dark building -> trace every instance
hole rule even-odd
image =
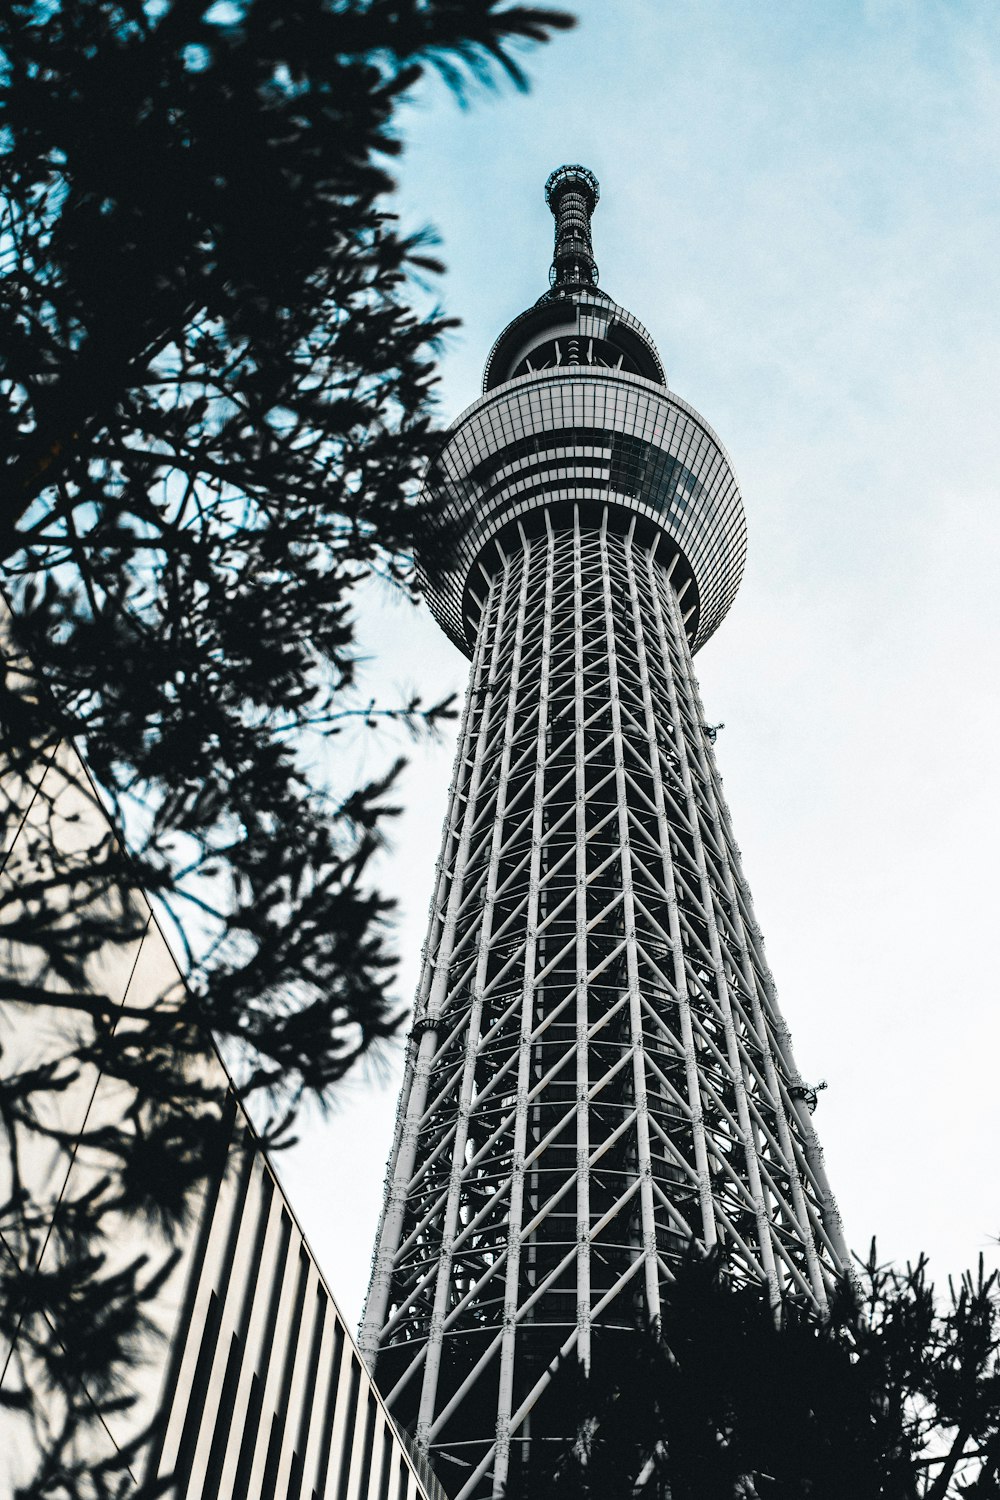
[[[265,1152],[232,1092],[230,1077],[208,1049],[205,1083],[216,1088],[228,1127],[229,1147],[220,1171],[192,1200],[186,1228],[170,1235],[124,1214],[108,1224],[105,1247],[111,1271],[145,1254],[150,1274],[171,1263],[171,1273],[142,1308],[143,1319],[130,1345],[133,1360],[119,1371],[115,1403],[97,1419],[80,1423],[70,1454],[94,1472],[111,1465],[123,1482],[149,1480],[169,1500],[436,1500],[441,1491],[386,1411]],[[44,952],[25,943],[22,911],[45,872],[43,850],[96,848],[108,831],[103,807],[75,750],[64,745],[29,779],[0,774],[0,821],[9,832],[0,867],[0,969],[7,978],[52,989],[51,1007],[0,1006],[0,1044],[6,1081],[26,1070],[53,1070],[47,1123],[65,1142],[32,1131],[30,1118],[8,1118],[6,1145],[14,1131],[20,1184],[11,1178],[13,1154],[9,1149],[0,1168],[0,1201],[4,1206],[0,1254],[20,1266],[26,1313],[0,1368],[0,1496],[21,1492],[52,1452],[65,1418],[65,1394],[46,1382],[34,1352],[31,1318],[48,1316],[30,1284],[59,1267],[54,1221],[69,1202],[115,1167],[102,1145],[102,1125],[123,1121],[136,1096],[122,1078],[66,1063],[67,1039],[93,1026],[71,1003],[63,1007]],[[138,888],[131,895],[139,936],[105,943],[92,957],[92,988],[131,1012],[172,1002],[182,978],[147,900]],[[20,1217],[18,1187],[26,1185],[36,1205],[49,1205],[49,1218]],[[29,1409],[10,1395],[25,1388],[36,1398]],[[71,920],[85,922],[90,914],[77,906]]]

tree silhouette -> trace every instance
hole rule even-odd
[[[842,1286],[826,1319],[790,1301],[777,1321],[761,1290],[728,1283],[717,1258],[691,1259],[665,1294],[661,1328],[638,1336],[605,1333],[595,1346],[589,1378],[575,1362],[558,1370],[546,1398],[570,1440],[536,1443],[530,1460],[512,1479],[507,1500],[751,1500],[952,1500],[1000,1496],[1000,1304],[997,1275],[967,1274],[938,1299],[923,1258],[901,1270],[879,1264],[874,1244],[854,1286]]]
[[[353,720],[433,729],[451,707],[414,698],[374,708],[358,698],[353,591],[373,574],[413,595],[412,547],[424,521],[414,482],[436,443],[431,404],[435,354],[448,319],[416,310],[412,282],[439,269],[422,237],[402,233],[390,210],[395,112],[424,69],[436,68],[459,93],[503,75],[524,87],[518,51],[570,23],[560,11],[486,0],[16,0],[0,9],[0,340],[7,355],[0,387],[0,567],[6,595],[0,692],[0,761],[6,861],[0,892],[4,1064],[0,1087],[4,1172],[0,1192],[0,1332],[11,1346],[1,1399],[38,1417],[39,1494],[97,1492],[74,1453],[79,1429],[115,1410],[148,1303],[165,1274],[151,1253],[115,1258],[123,1216],[169,1238],[182,1234],[194,1190],[218,1163],[226,1128],[209,1035],[218,1037],[246,1095],[267,1096],[270,1144],[284,1138],[304,1094],[323,1100],[354,1059],[396,1029],[386,902],[369,874],[392,803],[393,771],[358,785],[316,776],[317,745]],[[118,963],[151,923],[138,886],[176,915],[185,984],[123,996]],[[99,1078],[114,1085],[115,1110],[88,1114],[82,1140],[69,1102]],[[40,1390],[57,1395],[55,1420],[37,1405]]]

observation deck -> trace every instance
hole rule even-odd
[[[549,290],[502,331],[487,360],[482,395],[453,423],[447,443],[427,472],[424,489],[435,529],[419,560],[430,607],[439,624],[459,648],[471,656],[496,539],[519,525],[527,534],[571,524],[576,507],[583,527],[600,525],[606,511],[609,529],[658,537],[657,556],[670,570],[693,651],[716,631],[735,597],[745,564],[746,532],[741,493],[726,450],[704,418],[671,391],[655,343],[645,327],[598,286],[589,220],[600,194],[596,178],[583,167],[569,166],[552,173],[545,192],[557,224]]]

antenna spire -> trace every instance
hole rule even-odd
[[[550,272],[550,284],[558,289],[598,283],[598,270],[593,251],[590,220],[600,196],[600,187],[595,175],[580,164],[562,165],[550,174],[545,186],[545,197],[555,219],[555,244],[554,257]]]

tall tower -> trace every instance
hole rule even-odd
[[[746,552],[742,499],[727,455],[707,423],[671,392],[648,331],[598,287],[590,229],[599,183],[584,167],[562,166],[545,185],[557,228],[549,291],[504,330],[488,358],[482,395],[457,421],[426,482],[443,534],[422,560],[435,619],[473,660],[362,1340],[389,1406],[427,1452],[452,1500],[498,1494],[527,1443],[562,1434],[544,1395],[558,1356],[600,1357],[600,1341],[657,1318],[661,1288],[692,1243],[717,1247],[731,1278],[822,1304],[847,1258],[809,1111],[816,1100],[797,1072],[765,959],[694,676],[692,656],[720,625],[738,588]]]

